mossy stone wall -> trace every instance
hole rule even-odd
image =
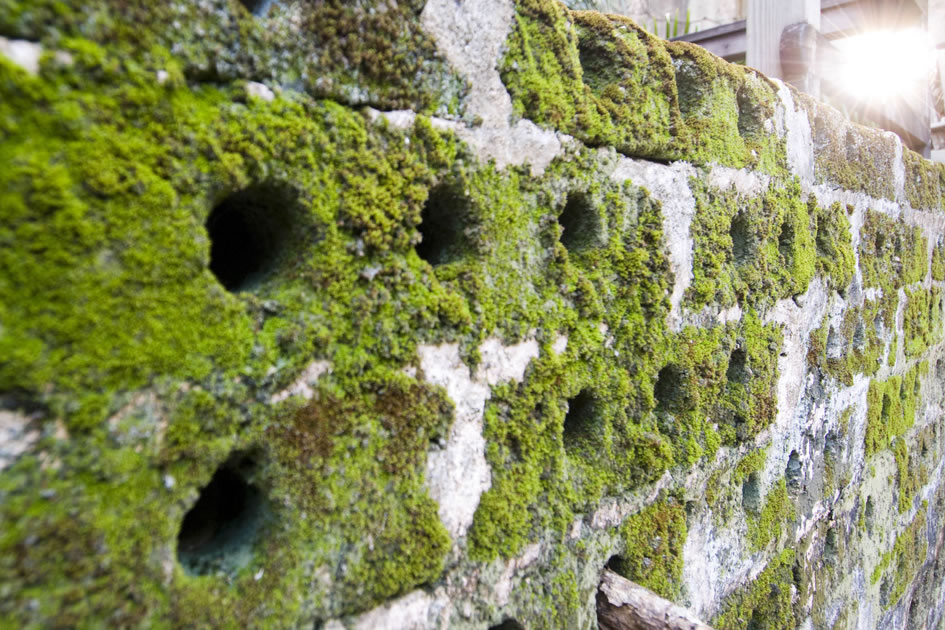
[[[945,169],[908,151],[892,134],[859,126],[794,89],[687,44],[659,40],[625,18],[569,10],[555,0],[302,1],[0,0],[0,523],[0,627],[438,628],[596,628],[595,592],[605,565],[689,608],[719,628],[937,627],[945,618],[943,554]]]

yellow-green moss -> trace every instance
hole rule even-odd
[[[921,509],[905,530],[898,535],[892,549],[883,554],[871,574],[870,583],[876,584],[883,580],[881,591],[883,609],[888,608],[896,604],[914,578],[926,558],[928,547],[926,509]]]
[[[906,357],[912,358],[921,356],[930,346],[936,344],[942,339],[943,327],[943,308],[942,291],[939,287],[933,286],[928,289],[906,289],[906,302],[903,318],[903,346]]]
[[[867,398],[868,403],[865,442],[866,453],[869,455],[889,447],[895,438],[904,434],[915,423],[915,414],[919,402],[921,379],[927,372],[927,363],[923,362],[916,365],[902,376],[893,376],[885,381],[874,380],[870,382]]]

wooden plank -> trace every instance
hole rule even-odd
[[[698,44],[714,54],[728,61],[744,61],[747,41],[746,36],[745,19],[736,22],[673,38],[676,41],[686,41]]]
[[[598,622],[600,630],[713,630],[710,626],[703,623],[689,611],[632,582],[609,570],[604,570],[597,598]]]

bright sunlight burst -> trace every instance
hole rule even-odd
[[[933,50],[926,31],[914,28],[899,31],[883,30],[856,35],[834,42],[842,56],[837,80],[846,92],[861,102],[876,103],[887,103],[899,98],[906,98],[927,87],[925,82],[931,67]]]

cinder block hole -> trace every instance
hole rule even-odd
[[[841,453],[842,447],[842,442],[839,436],[836,432],[832,431],[827,433],[825,437],[824,450],[826,456],[834,459],[838,458]]]
[[[789,489],[797,493],[801,488],[803,479],[802,466],[798,452],[793,449],[789,457],[785,472],[786,482]]]
[[[864,352],[866,345],[866,336],[865,327],[862,321],[858,321],[854,329],[852,340],[852,346],[855,351],[860,352]]]
[[[754,513],[760,513],[762,501],[760,477],[757,472],[752,472],[744,482],[742,488],[742,503],[745,510]]]
[[[568,409],[564,422],[564,429],[563,433],[566,446],[580,438],[590,436],[597,422],[598,414],[598,404],[591,390],[586,389],[567,401]]]
[[[254,289],[270,273],[274,270],[285,253],[285,247],[293,230],[292,211],[296,202],[295,195],[288,189],[266,185],[259,185],[231,194],[215,207],[207,219],[206,228],[211,242],[210,269],[225,288],[231,291],[246,291]]]
[[[628,575],[629,573],[626,559],[622,556],[618,554],[610,556],[605,565],[605,568],[628,579],[632,579],[633,576]]]
[[[240,0],[240,3],[252,14],[256,16],[262,16],[268,11],[269,7],[273,2],[273,0]]]
[[[838,554],[838,546],[839,542],[837,532],[835,528],[832,527],[826,531],[824,553],[828,560],[835,560]]]
[[[703,99],[705,87],[709,83],[692,62],[681,60],[674,60],[675,76],[678,98],[678,105],[683,116],[687,116]]]
[[[793,264],[794,254],[795,232],[794,225],[788,221],[783,221],[778,240],[779,252],[783,259],[789,264]]]
[[[750,227],[746,216],[742,213],[738,213],[732,220],[729,233],[732,241],[732,253],[735,264],[742,264],[748,261],[751,255],[751,251],[752,237],[750,233]]]
[[[872,533],[873,525],[874,524],[875,510],[874,502],[871,495],[869,496],[866,503],[864,514],[865,519],[865,523],[867,527],[868,532]]]
[[[746,384],[749,382],[751,375],[747,365],[747,356],[746,351],[740,348],[736,348],[731,353],[727,370],[726,375],[729,382]]]
[[[676,365],[670,364],[663,367],[658,374],[654,389],[654,397],[656,401],[656,412],[668,412],[677,411],[683,408],[685,399],[684,380],[684,372]]]
[[[563,230],[560,241],[569,252],[578,252],[593,246],[599,242],[601,229],[600,220],[589,198],[584,193],[572,193],[568,197],[564,208],[559,216],[558,221]]]
[[[208,484],[201,490],[197,501],[184,517],[178,536],[178,560],[187,572],[196,575],[203,575],[240,568],[250,562],[253,546],[268,515],[268,510],[265,498],[259,489],[248,481],[257,466],[253,456],[245,454],[236,454],[217,470]]]
[[[462,257],[468,248],[465,227],[469,220],[469,202],[456,187],[448,185],[439,185],[431,190],[422,211],[419,229],[421,241],[416,247],[417,254],[433,266],[454,262]]]
[[[609,85],[618,79],[614,69],[618,62],[613,59],[603,47],[597,45],[594,36],[579,39],[578,46],[579,60],[582,71],[582,80],[593,91],[599,94]]]
[[[945,360],[941,359],[936,360],[935,370],[936,376],[940,379],[945,378]]]
[[[507,618],[497,625],[491,626],[489,630],[525,630],[524,626],[516,620],[512,618]]]
[[[743,88],[737,91],[736,97],[738,113],[737,125],[740,136],[745,137],[755,136],[763,131],[764,119],[764,114],[760,104],[748,88]]]

